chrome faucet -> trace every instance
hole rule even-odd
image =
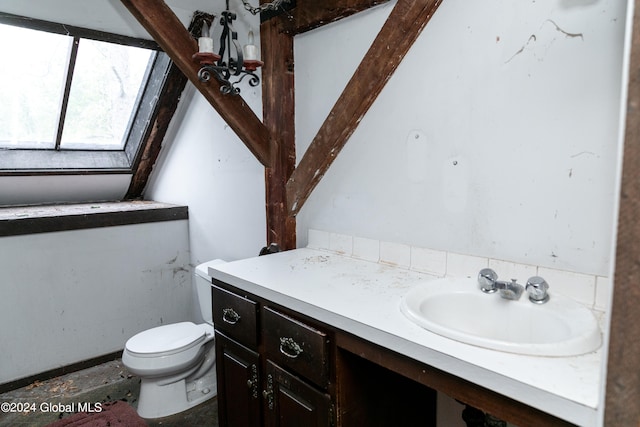
[[[511,281],[501,281],[497,280],[498,277],[494,270],[486,268],[480,271],[478,275],[478,282],[482,291],[486,293],[492,293],[499,291],[501,297],[510,300],[518,300],[521,296],[525,288],[522,285],[518,284],[516,279],[511,279]]]
[[[485,293],[494,293],[498,290],[496,286],[496,282],[498,278],[497,273],[493,270],[489,268],[484,268],[479,272],[478,277],[478,282],[480,286],[481,291]]]
[[[505,281],[495,281],[496,285],[502,298],[510,300],[519,300],[519,299],[524,291],[524,286],[518,284],[516,279],[511,279],[511,282]]]
[[[511,281],[500,281],[496,272],[489,268],[483,268],[478,275],[478,283],[482,292],[489,293],[494,293],[499,291],[501,297],[510,300],[518,300],[521,296],[525,289],[529,295],[529,300],[534,303],[539,304],[546,303],[549,299],[548,289],[549,285],[542,277],[536,276],[529,278],[525,286],[518,284],[516,279],[511,279]]]
[[[537,276],[533,276],[527,281],[525,289],[529,294],[529,300],[534,303],[539,304],[543,304],[547,302],[550,298],[548,292],[549,286],[547,282],[541,277]]]

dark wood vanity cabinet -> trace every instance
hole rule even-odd
[[[367,275],[351,274],[350,267],[341,263],[323,263],[330,257],[305,255],[303,268],[295,270],[286,258],[274,256],[272,265],[264,271],[265,280],[281,277],[283,284],[254,283],[255,268],[265,268],[263,257],[257,267],[251,259],[247,261],[248,275],[229,279],[236,286],[213,279],[212,304],[216,341],[219,426],[318,427],[437,427],[437,394],[445,395],[475,409],[521,427],[567,427],[573,424],[545,412],[546,407],[530,406],[514,397],[474,382],[469,377],[491,378],[497,375],[482,368],[482,359],[478,366],[451,359],[430,349],[410,340],[388,333],[383,325],[387,311],[382,312],[380,322],[362,323],[358,305],[353,307],[354,312],[345,314],[340,303],[334,312],[327,292],[336,292],[335,299],[342,298],[335,289]],[[312,275],[330,267],[337,282],[326,288]],[[285,290],[299,284],[302,288],[291,291],[296,295],[286,295]],[[458,414],[441,414],[440,424],[448,418]],[[377,270],[366,264],[371,274],[378,274]],[[520,393],[528,388],[512,387]],[[311,300],[320,294],[320,301]]]
[[[331,426],[346,427],[436,427],[436,390],[521,427],[566,426],[571,424],[536,409],[378,345],[342,330],[214,279],[212,291],[214,324],[216,333],[219,427],[327,427]]]
[[[216,331],[216,356],[217,364],[219,425],[233,427],[249,426],[288,427],[325,427],[335,425],[331,390],[330,365],[329,359],[331,339],[327,333],[283,312],[267,302],[246,295],[222,283],[214,281],[212,292],[213,318]]]

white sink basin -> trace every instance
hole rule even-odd
[[[476,279],[443,278],[425,282],[411,289],[402,300],[401,309],[405,316],[422,327],[439,335],[465,343],[496,350],[520,354],[544,356],[568,356],[584,354],[597,350],[601,344],[601,334],[597,320],[589,309],[565,297],[555,294],[550,290],[550,300],[544,304],[535,304],[530,302],[526,293],[517,301],[508,300],[500,297],[498,293],[486,294],[480,291]]]

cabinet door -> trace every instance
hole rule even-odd
[[[326,427],[331,425],[333,416],[330,396],[307,384],[302,380],[284,370],[268,359],[266,365],[266,376],[264,380],[265,391],[263,391],[265,410],[265,425],[269,427]]]
[[[216,369],[218,385],[218,401],[219,423],[220,427],[260,427],[260,412],[261,408],[259,368],[259,355],[255,352],[216,332]]]

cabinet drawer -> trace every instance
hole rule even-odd
[[[320,386],[326,388],[328,384],[328,338],[327,334],[275,310],[269,307],[263,307],[262,329],[263,337],[267,357],[280,365],[293,371]]]
[[[258,339],[257,334],[257,303],[244,297],[213,285],[212,290],[212,304],[214,327],[242,344],[253,349],[257,348]]]

